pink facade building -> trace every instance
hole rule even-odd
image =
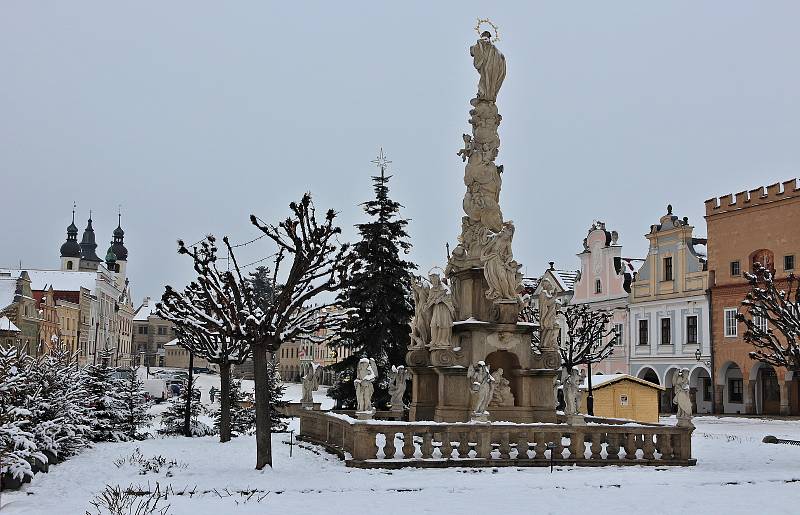
[[[633,272],[630,258],[622,258],[622,246],[618,244],[618,236],[616,231],[607,231],[605,223],[597,221],[592,224],[583,243],[583,251],[578,254],[581,262],[580,274],[574,285],[572,304],[590,304],[593,309],[611,310],[614,314],[612,322],[616,327],[620,337],[615,344],[612,355],[599,363],[592,364],[592,374],[607,374],[630,373],[628,322],[628,299]]]

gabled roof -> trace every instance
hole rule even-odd
[[[14,301],[17,282],[16,277],[12,276],[11,278],[5,277],[0,277],[0,310],[1,310],[11,305]]]
[[[77,271],[44,270],[26,269],[31,281],[31,290],[45,290],[47,286],[52,286],[54,291],[79,291],[82,287],[92,292],[95,288],[97,279],[97,272]],[[4,269],[0,269],[0,273],[10,273],[13,278],[19,277],[20,270]]]
[[[20,332],[20,329],[12,322],[5,316],[0,317],[0,331]]]
[[[578,278],[580,273],[579,271],[552,269],[553,270],[548,270],[559,283],[559,286],[565,291],[570,291],[574,290],[574,285]]]
[[[636,377],[625,374],[601,375],[600,374],[591,376],[592,380],[592,390],[599,388],[624,380],[628,380],[647,386],[662,390],[666,390],[664,387]],[[580,386],[581,389],[588,389],[588,376]]]
[[[146,322],[151,315],[156,315],[156,305],[157,301],[149,297],[147,297],[140,307],[137,309],[133,318],[133,321],[142,322]]]

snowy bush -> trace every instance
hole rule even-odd
[[[162,501],[166,498],[166,494],[161,494],[160,485],[156,482],[156,488],[149,492],[139,492],[131,486],[124,489],[118,485],[113,487],[109,485],[90,502],[95,511],[86,511],[86,515],[168,515],[170,505],[164,506]]]

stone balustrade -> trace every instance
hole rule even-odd
[[[590,423],[583,426],[572,426],[564,424],[464,423],[400,422],[375,420],[359,421],[343,415],[310,410],[301,413],[300,438],[324,446],[344,459],[348,466],[367,468],[497,466],[549,466],[551,455],[554,463],[587,466],[619,465],[686,466],[695,464],[696,460],[691,457],[691,428],[659,425]]]

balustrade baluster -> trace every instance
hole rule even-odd
[[[434,449],[432,444],[432,440],[433,436],[431,432],[425,431],[422,436],[421,454],[423,459],[427,459],[432,458]]]
[[[510,436],[508,431],[503,431],[500,436],[499,455],[500,459],[510,459]]]
[[[526,431],[521,431],[517,436],[517,454],[515,459],[520,460],[525,460],[529,459],[528,453],[529,445],[529,435]]]
[[[392,431],[385,433],[385,444],[383,450],[385,459],[394,459],[396,451],[395,441],[396,433]]]
[[[564,449],[562,439],[562,433],[558,433],[552,433],[550,436],[550,440],[555,444],[555,448],[553,450],[553,456],[554,460],[563,460],[563,451]]]
[[[470,432],[460,432],[459,435],[459,443],[457,449],[459,458],[468,458],[470,449],[469,443],[470,443]]]
[[[602,438],[601,434],[597,432],[593,432],[591,435],[591,445],[590,449],[591,451],[591,455],[590,459],[601,459],[602,445]]]
[[[569,450],[570,454],[570,458],[576,460],[581,460],[585,458],[585,452],[584,437],[583,433],[579,432],[574,432],[570,434],[570,445]]]
[[[619,436],[617,433],[609,432],[607,435],[607,444],[606,448],[607,452],[607,460],[619,460]]]
[[[672,435],[668,433],[663,434],[659,434],[657,435],[659,446],[659,451],[661,454],[661,460],[671,460],[673,457],[672,439]]]
[[[636,435],[633,433],[628,433],[623,437],[625,438],[624,442],[625,458],[627,460],[635,460],[636,458],[637,445],[636,444]]]
[[[655,447],[653,439],[654,435],[651,433],[645,433],[644,436],[643,454],[643,458],[647,460],[654,460],[654,455]]]
[[[543,460],[546,458],[545,454],[547,441],[545,433],[541,432],[535,432],[534,435],[535,448],[534,449],[535,452],[534,457],[535,460]]]
[[[404,443],[402,448],[403,456],[407,459],[414,458],[415,453],[414,436],[414,431],[404,431],[403,433]]]
[[[477,435],[477,447],[476,449],[477,453],[476,457],[486,459],[491,459],[491,453],[492,449],[491,442],[491,433],[488,431],[476,431]]]

